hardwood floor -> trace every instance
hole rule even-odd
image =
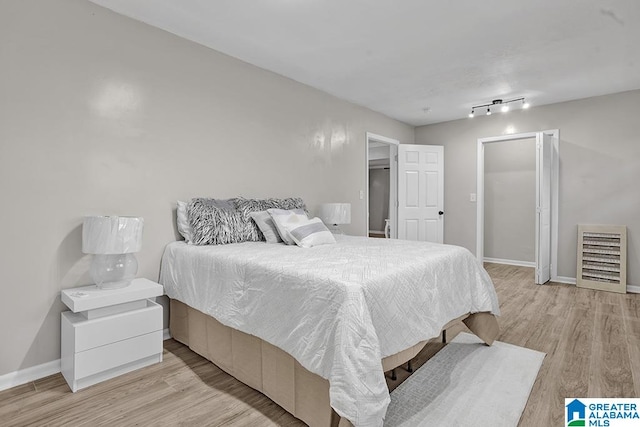
[[[564,397],[640,397],[640,294],[618,294],[580,289],[573,286],[553,283],[542,286],[534,285],[532,268],[485,264],[486,268],[495,283],[502,312],[500,341],[542,351],[547,354],[520,422],[521,427],[563,424]],[[91,387],[73,394],[60,374],[0,392],[0,426],[175,426],[300,426],[304,425],[261,394],[239,382],[173,339],[164,343],[164,362]],[[414,366],[419,366],[444,346],[435,339],[414,359]],[[391,390],[409,375],[398,368],[398,381],[388,381]],[[465,327],[461,325],[448,331],[449,340]]]
[[[640,397],[640,331],[638,327],[640,294],[620,294],[576,288],[575,286],[551,283],[540,287],[533,283],[533,270],[529,268],[514,267],[488,263],[485,267],[490,274],[498,291],[502,315],[499,320],[501,328],[500,341],[507,342],[547,353],[519,425],[523,426],[560,425],[564,422],[564,397]]]

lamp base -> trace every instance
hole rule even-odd
[[[90,275],[96,284],[100,289],[113,289],[122,288],[130,285],[137,272],[138,266],[137,259],[133,253],[125,254],[98,254],[94,256],[90,269]]]
[[[338,224],[330,224],[328,228],[331,233],[338,235],[343,235],[345,234]]]
[[[99,289],[115,289],[124,288],[130,285],[132,280],[132,279],[124,281],[108,282],[104,282],[100,284],[95,283]]]

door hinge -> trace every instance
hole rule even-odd
[[[397,163],[398,159],[398,155],[396,155],[398,154],[394,155],[394,159]]]

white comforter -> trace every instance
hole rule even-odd
[[[330,403],[338,414],[348,419],[356,426],[381,426],[389,401],[389,395],[381,365],[381,359],[439,334],[443,324],[466,313],[488,311],[499,315],[498,301],[490,278],[469,251],[461,247],[420,242],[339,236],[337,244],[308,248],[256,242],[211,246],[191,246],[179,241],[168,245],[163,256],[160,280],[167,295],[212,316],[225,325],[259,337],[291,354],[308,370],[330,381]]]

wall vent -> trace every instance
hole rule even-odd
[[[622,293],[626,293],[627,281],[626,277],[627,269],[627,239],[626,226],[614,225],[578,225],[577,283],[578,287]]]

